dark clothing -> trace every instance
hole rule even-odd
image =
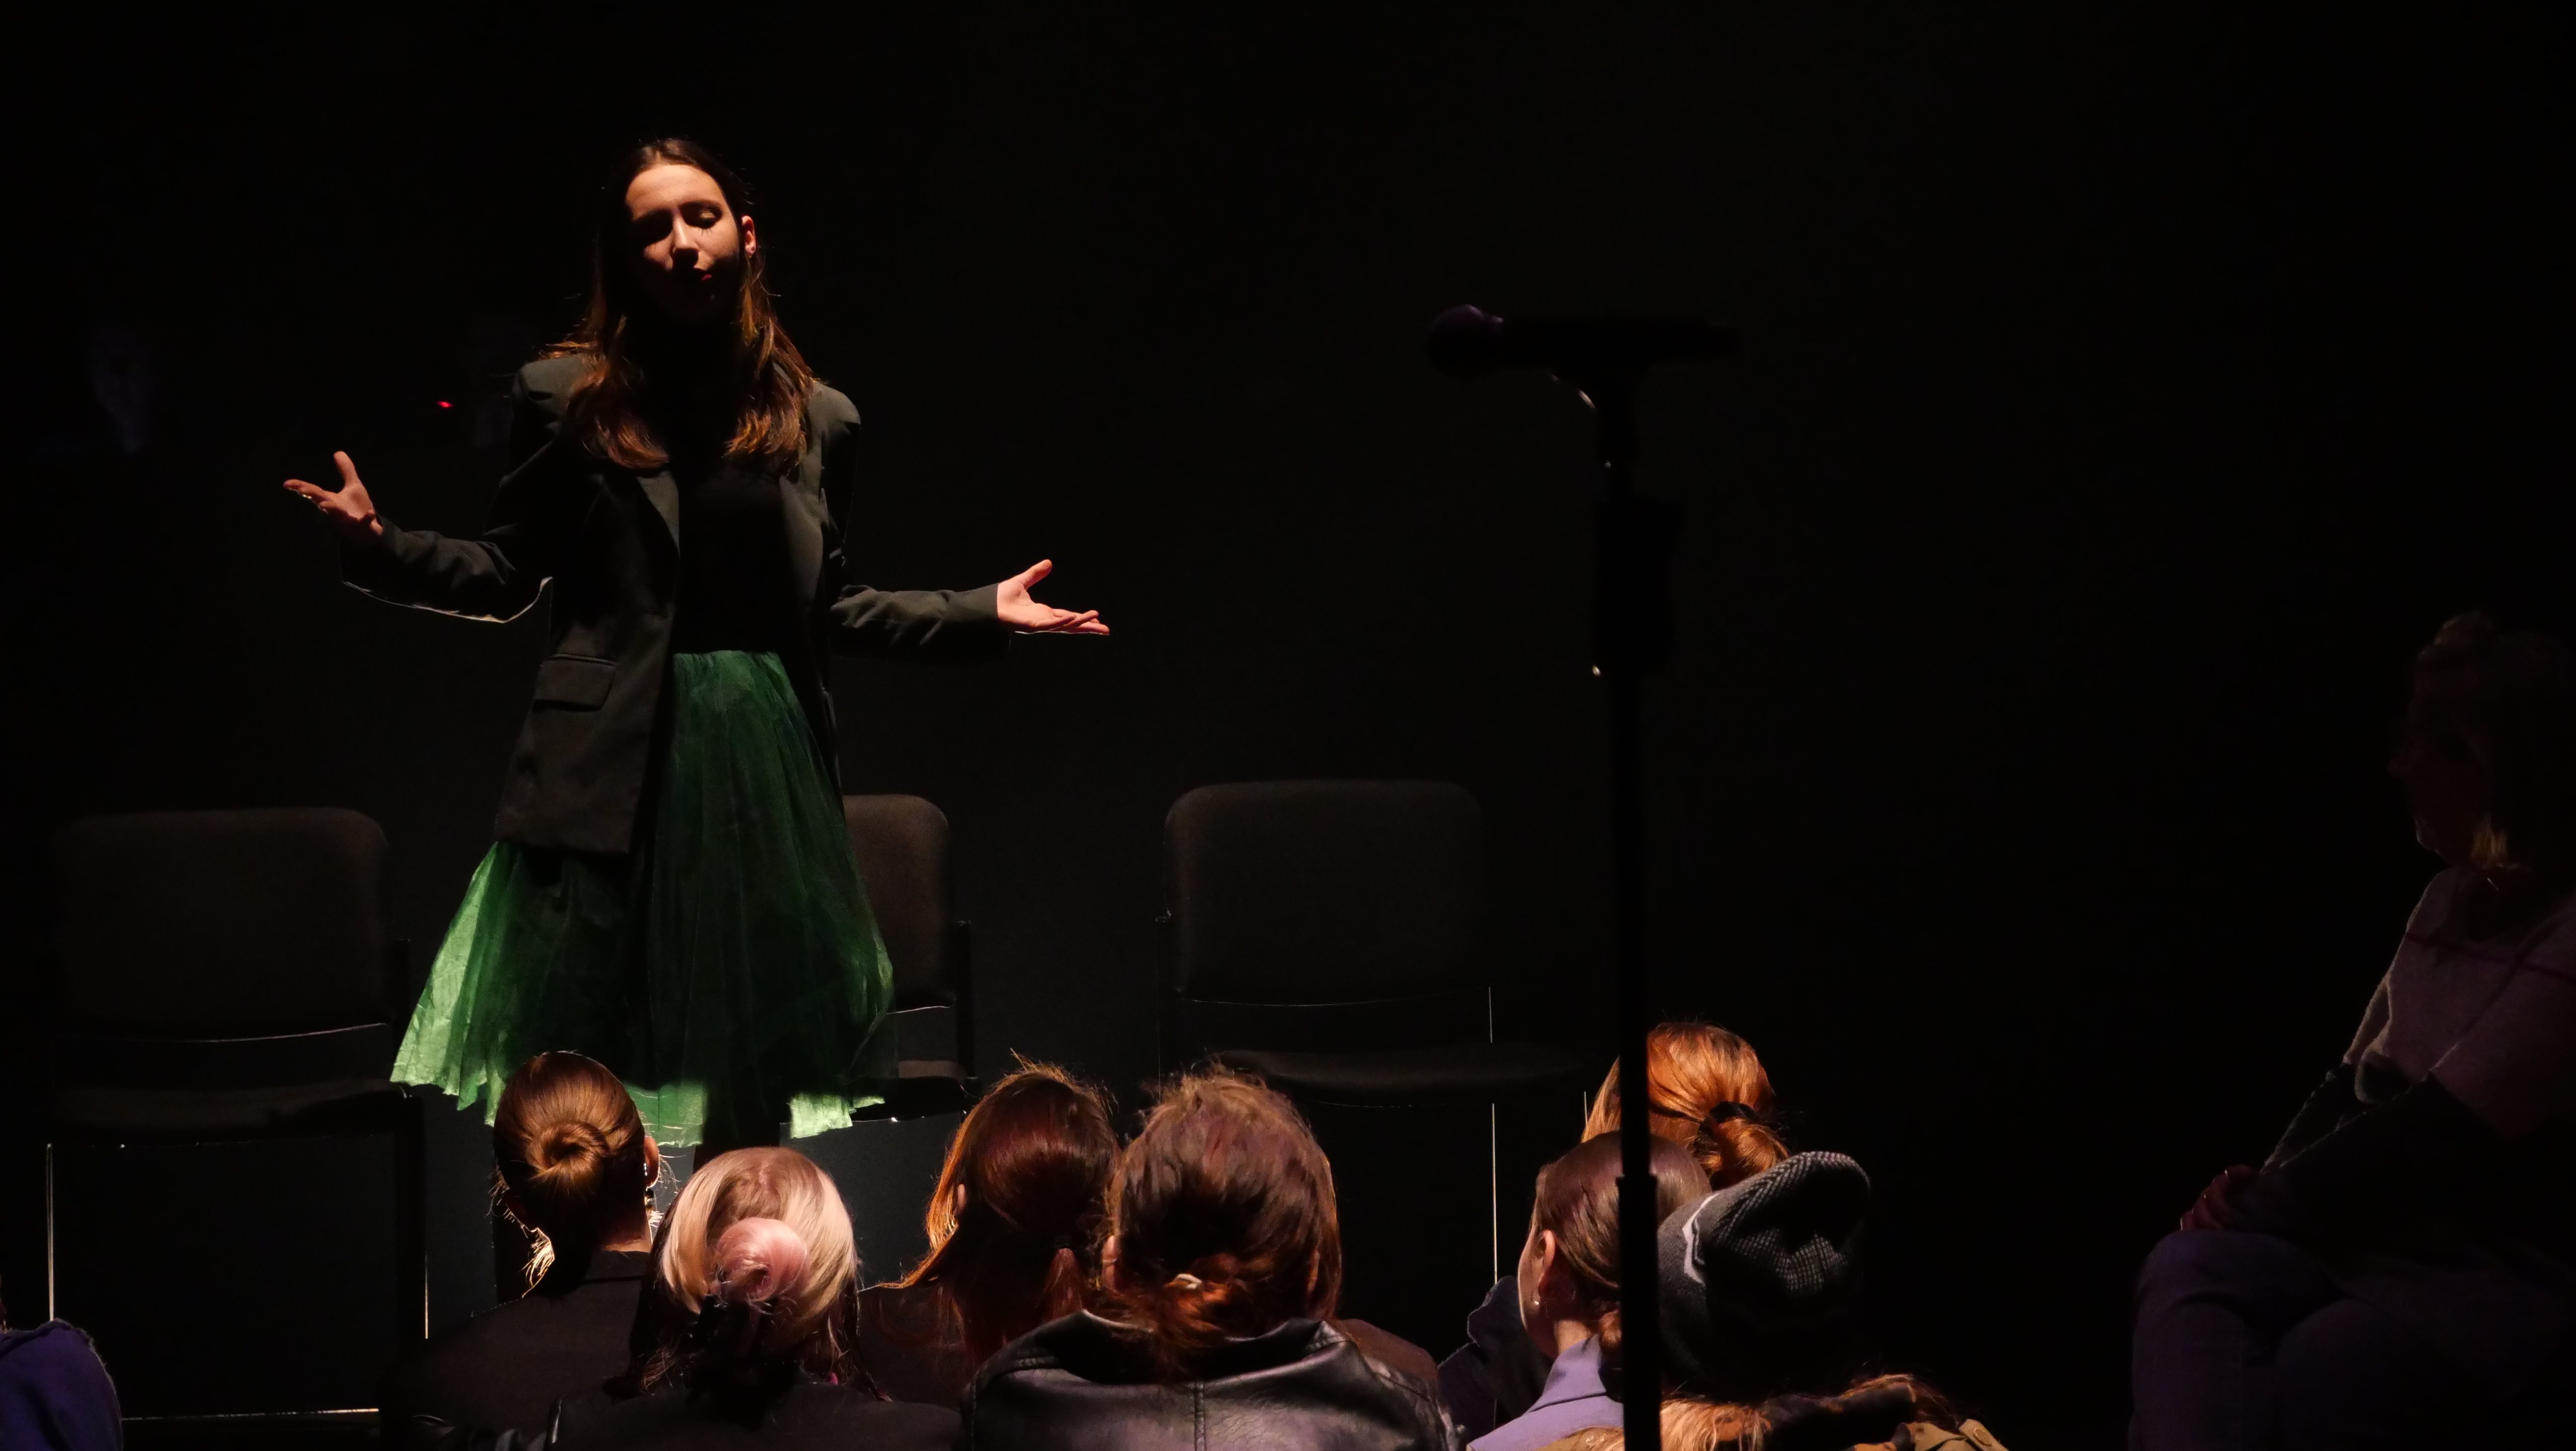
[[[66,1322],[52,1321],[0,1337],[0,1446],[10,1451],[116,1451],[123,1446],[121,1411],[115,1387],[85,1334]]]
[[[881,1400],[862,1389],[798,1377],[776,1394],[738,1398],[672,1385],[637,1399],[618,1401],[597,1393],[567,1401],[559,1411],[547,1451],[695,1451],[699,1448],[759,1447],[785,1451],[950,1451],[958,1432],[958,1416],[950,1409]]]
[[[2139,1278],[2132,1371],[2136,1419],[2133,1444],[2145,1451],[2233,1451],[2237,1448],[2408,1448],[2451,1444],[2444,1432],[2476,1406],[2469,1377],[2399,1319],[2346,1292],[2323,1262],[2295,1244],[2259,1233],[2200,1230],[2170,1234],[2150,1256]]]
[[[1526,1413],[1536,1401],[1548,1377],[1551,1362],[1528,1336],[1521,1319],[1516,1276],[1506,1276],[1492,1287],[1485,1299],[1467,1318],[1468,1342],[1440,1363],[1438,1385],[1442,1397],[1463,1438],[1474,1439]]]
[[[1143,1336],[1086,1311],[1051,1322],[1008,1346],[978,1372],[965,1397],[959,1451],[1187,1451],[1255,1447],[1268,1451],[1451,1451],[1457,1443],[1431,1387],[1382,1367],[1327,1324],[1291,1319],[1265,1335],[1227,1343],[1199,1368],[1199,1379],[1160,1382]]]
[[[681,488],[670,469],[640,475],[608,463],[561,434],[566,391],[585,365],[577,357],[532,362],[518,375],[510,461],[481,536],[466,540],[388,526],[373,545],[343,547],[343,569],[349,584],[388,602],[493,620],[515,619],[553,585],[545,657],[504,784],[494,835],[518,846],[611,854],[629,851],[653,749],[688,548]],[[856,410],[839,392],[818,386],[806,404],[807,446],[795,466],[776,476],[785,566],[799,626],[782,657],[827,763],[836,761],[834,723],[824,675],[830,652],[972,659],[997,655],[1008,637],[995,612],[994,590],[881,592],[846,582],[840,526],[855,491]],[[745,528],[742,518],[719,511],[728,529]]]
[[[429,1447],[454,1426],[493,1431],[542,1428],[559,1399],[596,1389],[603,1380],[626,1369],[638,1301],[652,1267],[649,1252],[600,1252],[579,1264],[559,1262],[527,1296],[489,1309],[430,1338],[402,1359],[386,1377],[379,1403],[388,1446]]]
[[[946,1311],[936,1286],[905,1288],[882,1284],[860,1293],[859,1361],[878,1389],[893,1400],[955,1407],[980,1363],[965,1352],[958,1323]]]
[[[786,524],[778,482],[754,470],[724,460],[713,465],[679,471],[681,534],[690,544],[681,557],[672,645],[674,653],[736,650],[785,654],[794,651],[799,630],[798,605],[788,569]]]
[[[1328,1322],[1365,1355],[1385,1368],[1398,1372],[1436,1390],[1439,1380],[1439,1367],[1423,1348],[1371,1322],[1354,1318],[1337,1317]]]

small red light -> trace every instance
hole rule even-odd
[[[436,406],[442,409],[450,409],[452,406],[451,402],[447,400],[439,400]]]

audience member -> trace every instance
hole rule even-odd
[[[1663,1451],[2006,1451],[1981,1424],[1970,1419],[1953,1428],[1925,1420],[1908,1423],[1890,1438],[1873,1442],[1853,1439],[1887,1420],[1879,1401],[1900,1394],[1917,1403],[1925,1394],[1919,1387],[1867,1384],[1843,1395],[1813,1398],[1794,1407],[1782,1406],[1771,1416],[1758,1416],[1744,1408],[1682,1398],[1666,1399],[1659,1410]],[[1618,1428],[1596,1428],[1577,1432],[1544,1447],[1541,1451],[1621,1451],[1625,1438]]]
[[[1900,1444],[1920,1448],[1959,1443],[1994,1449],[1993,1438],[1973,1421],[1961,1422],[1940,1396],[1909,1376],[1869,1374],[1855,1313],[1860,1277],[1858,1247],[1870,1197],[1870,1182],[1856,1162],[1837,1154],[1804,1152],[1666,1218],[1658,1234],[1663,1371],[1676,1396],[1665,1406],[1664,1424],[1682,1428],[1674,1447],[1825,1451],[1860,1445]]]
[[[2414,664],[2410,704],[2388,768],[2404,790],[2419,841],[2447,864],[2424,891],[2346,1056],[2299,1112],[2264,1166],[2223,1172],[2141,1270],[2132,1363],[2137,1442],[2146,1449],[2411,1445],[2444,1438],[2508,1441],[2482,1424],[2526,1409],[2566,1364],[2576,1303],[2576,997],[2576,657],[2560,642],[2469,615],[2448,621]]]
[[[954,1406],[975,1370],[1004,1345],[1042,1324],[1081,1309],[1097,1285],[1107,1186],[1119,1147],[1108,1109],[1098,1093],[1051,1066],[1027,1066],[996,1083],[958,1126],[925,1215],[930,1251],[906,1276],[863,1292],[860,1301],[860,1358],[875,1385],[895,1399]]]
[[[558,1398],[595,1388],[626,1365],[639,1296],[650,1267],[650,1190],[661,1170],[660,1155],[619,1078],[597,1062],[572,1052],[552,1052],[533,1057],[512,1076],[497,1105],[492,1132],[501,1210],[529,1232],[536,1244],[527,1294],[439,1333],[403,1359],[387,1377],[379,1402],[389,1444],[418,1447],[438,1443],[456,1426],[495,1431],[543,1426]]]
[[[121,1411],[115,1386],[85,1333],[56,1319],[25,1330],[11,1330],[5,1305],[0,1305],[0,1446],[12,1451],[119,1451],[123,1444]]]
[[[977,1373],[963,1400],[965,1451],[1114,1447],[1130,1451],[1255,1445],[1280,1451],[1358,1446],[1445,1451],[1454,1436],[1430,1386],[1375,1361],[1328,1322],[1339,1294],[1341,1252],[1331,1168],[1287,1100],[1251,1079],[1215,1072],[1181,1079],[1164,1097],[1120,1160],[1111,1182],[1102,1308],[1056,1319],[1014,1342]]]
[[[1613,1396],[1621,1363],[1618,1185],[1622,1148],[1613,1134],[1585,1141],[1541,1171],[1529,1231],[1518,1260],[1519,1311],[1526,1333],[1551,1364],[1542,1389],[1527,1412],[1475,1440],[1470,1451],[1532,1451],[1580,1428],[1619,1425],[1621,1406]],[[1708,1193],[1706,1177],[1686,1149],[1659,1137],[1651,1142],[1658,1219],[1696,1203]]]
[[[1775,1121],[1774,1090],[1757,1056],[1743,1038],[1709,1023],[1680,1021],[1657,1025],[1648,1037],[1647,1064],[1651,1128],[1655,1136],[1688,1149],[1708,1175],[1710,1188],[1724,1188],[1772,1166],[1788,1155]],[[1549,1373],[1550,1362],[1523,1329],[1517,1280],[1506,1276],[1467,1319],[1468,1342],[1439,1365],[1443,1399],[1465,1435],[1478,1436],[1530,1409]],[[1602,1083],[1583,1131],[1587,1140],[1611,1134],[1619,1127],[1618,1067],[1615,1060]]]
[[[637,1325],[639,1356],[617,1389],[634,1393],[622,1401],[596,1392],[558,1406],[551,1444],[561,1450],[755,1444],[781,1448],[867,1447],[874,1451],[946,1451],[958,1422],[950,1409],[885,1402],[855,1374],[857,1258],[848,1216],[832,1180],[803,1155],[784,1148],[743,1148],[719,1156],[693,1175],[671,1211]]]

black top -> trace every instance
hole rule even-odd
[[[1524,1414],[1535,1402],[1546,1381],[1551,1362],[1527,1335],[1520,1312],[1516,1274],[1499,1280],[1466,1320],[1468,1341],[1438,1365],[1438,1385],[1443,1398],[1464,1439],[1473,1440]]]
[[[672,642],[674,653],[731,650],[780,653],[793,649],[800,628],[799,611],[788,567],[785,520],[779,481],[727,459],[708,466],[674,470],[680,490],[681,537],[688,545],[681,553]]]
[[[780,1393],[741,1399],[671,1385],[639,1399],[617,1401],[596,1393],[565,1402],[558,1415],[550,1445],[556,1451],[584,1451],[588,1448],[664,1448],[675,1451],[722,1447],[785,1448],[792,1451],[950,1451],[958,1430],[958,1414],[946,1408],[885,1401],[854,1387],[825,1383],[799,1376]]]
[[[389,1446],[429,1446],[451,1426],[495,1431],[544,1427],[558,1399],[597,1388],[604,1379],[625,1369],[638,1300],[652,1265],[649,1252],[602,1251],[583,1263],[561,1262],[526,1296],[487,1310],[430,1338],[395,1365],[382,1387],[379,1407]]]
[[[1302,1319],[1288,1321],[1262,1336],[1227,1342],[1198,1367],[1200,1378],[1169,1383],[1158,1378],[1145,1340],[1129,1328],[1086,1312],[1050,1322],[1005,1348],[978,1372],[965,1397],[959,1451],[1205,1451],[1209,1448],[1258,1447],[1265,1451],[1451,1451],[1456,1437],[1431,1387],[1373,1361],[1330,1324]]]

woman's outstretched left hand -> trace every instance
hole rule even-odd
[[[997,586],[996,611],[1002,622],[1020,633],[1063,633],[1104,636],[1111,633],[1096,611],[1070,611],[1045,605],[1031,598],[1030,588],[1052,571],[1052,560],[1042,560]]]

